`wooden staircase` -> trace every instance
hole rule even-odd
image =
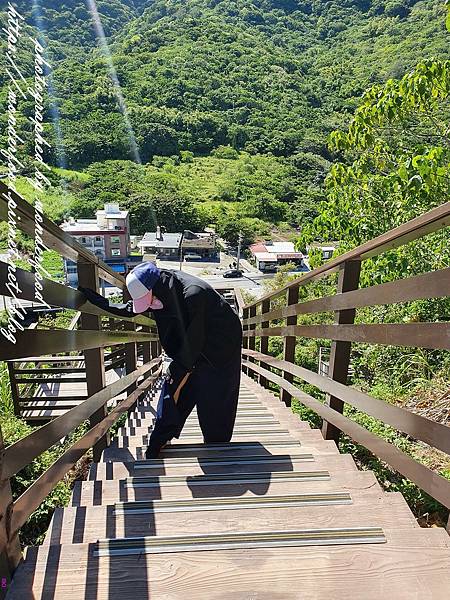
[[[351,456],[339,454],[334,442],[324,441],[320,432],[299,419],[272,394],[243,374],[238,415],[232,443],[205,447],[195,414],[190,417],[181,437],[163,451],[161,460],[142,460],[147,438],[155,414],[155,402],[142,401],[104,453],[102,462],[91,464],[88,480],[76,482],[70,507],[56,510],[43,546],[28,549],[25,561],[18,568],[7,596],[8,600],[79,600],[100,599],[204,600],[377,599],[388,594],[391,599],[449,600],[450,594],[450,538],[443,529],[420,529],[400,493],[383,493],[372,472],[358,470]]]

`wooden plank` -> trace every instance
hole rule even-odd
[[[240,287],[235,287],[234,290],[235,297],[237,306],[237,310],[238,314],[242,317],[243,313],[243,309],[245,305],[245,302],[242,295],[242,291]]]
[[[444,298],[450,295],[450,267],[436,271],[386,283],[299,303],[295,305],[274,310],[265,315],[264,321],[269,321],[281,319],[300,314],[310,314],[365,307],[412,301],[419,299]],[[262,323],[262,327],[265,328],[262,315],[257,316],[243,320],[243,325],[257,324]]]
[[[354,388],[332,381],[328,378],[298,366],[293,366],[292,371],[294,375],[315,386],[327,393],[332,394],[343,401],[368,414],[430,445],[450,454],[450,427],[431,420],[398,406],[393,405],[377,399]],[[270,364],[279,364],[279,360],[272,357],[268,358],[265,356],[261,359]],[[253,358],[258,358],[257,353],[253,353]]]
[[[267,600],[303,600],[307,598],[318,600],[378,600],[389,590],[390,597],[400,600],[415,598],[447,600],[450,583],[450,561],[445,533],[437,530],[427,531],[413,529],[397,531],[386,529],[387,544],[380,545],[261,549],[256,551],[242,550],[144,555],[137,561],[136,556],[119,556],[102,559],[93,557],[94,545],[83,544],[46,546],[28,551],[26,560],[17,572],[8,600],[22,600],[26,598],[45,598],[45,592],[51,588],[53,600],[66,600],[68,596],[90,600],[127,600],[133,598],[167,598],[171,600],[186,600],[187,588],[189,597],[198,600],[247,600],[251,597]]]
[[[63,509],[57,509],[46,537],[45,544],[75,543],[88,543],[104,538],[136,537],[153,535],[192,535],[197,534],[264,531],[270,523],[270,528],[278,531],[313,527],[324,528],[356,527],[360,526],[390,528],[395,521],[396,529],[408,529],[417,527],[414,517],[404,501],[394,501],[381,494],[360,495],[356,492],[351,497],[351,504],[327,504],[326,495],[321,495],[324,499],[308,502],[308,494],[299,494],[289,498],[293,502],[298,502],[297,506],[285,508],[281,502],[277,508],[265,508],[264,503],[270,502],[271,496],[262,497],[263,503],[257,508],[239,508],[240,497],[235,499],[237,508],[227,509],[220,505],[214,511],[214,500],[210,505],[210,510],[196,510],[196,499],[192,501],[191,508],[174,512],[159,512],[157,500],[150,504],[148,513],[138,514],[132,512],[133,504],[129,504],[130,511],[125,513],[115,512],[120,509],[120,505],[80,507],[70,507]],[[134,503],[135,510],[139,510],[139,503]],[[253,498],[256,504],[260,498]],[[302,506],[302,497],[306,498]]]
[[[78,377],[62,377],[58,378],[52,377],[45,377],[43,376],[38,378],[20,378],[15,380],[18,385],[42,384],[61,383],[71,383],[86,382],[86,376]]]
[[[124,343],[130,340],[139,341],[146,341],[156,339],[155,334],[113,331],[114,332],[100,331],[75,331],[53,330],[27,330],[17,335],[17,343],[5,342],[0,348],[0,360],[6,360],[26,358],[31,352],[36,353],[41,351],[45,354],[51,353],[77,351],[100,347],[102,348]]]
[[[260,482],[244,483],[233,483],[232,479],[226,484],[212,484],[199,485],[195,477],[188,477],[186,482],[173,485],[164,485],[164,476],[160,476],[160,485],[149,487],[141,487],[125,486],[124,480],[107,481],[77,481],[74,486],[71,506],[86,506],[143,500],[187,498],[203,498],[264,495],[270,494],[281,495],[301,493],[349,491],[352,495],[357,490],[362,494],[372,494],[380,492],[380,488],[372,472],[356,472],[352,470],[351,472],[340,471],[335,473],[330,480],[312,478],[303,480],[283,481],[278,481],[274,478]]]
[[[281,296],[292,287],[297,287],[311,281],[316,280],[333,273],[345,262],[349,260],[365,260],[381,254],[387,250],[399,247],[411,241],[448,226],[450,222],[450,202],[446,202],[440,206],[401,225],[329,261],[322,266],[294,280],[275,292],[264,295],[253,304],[257,305],[267,299],[273,300]],[[247,310],[251,305],[246,306]]]
[[[329,470],[331,474],[337,471],[357,471],[356,466],[351,455],[335,454],[310,455],[301,449],[295,454],[283,454],[264,456],[242,456],[213,460],[200,457],[188,462],[178,459],[171,459],[131,462],[124,463],[120,462],[108,463],[103,462],[90,464],[88,480],[108,480],[121,479],[135,475],[176,475],[193,476],[208,473],[241,473],[250,471],[255,472],[296,470],[300,471],[317,470]]]
[[[283,440],[272,440],[263,442],[256,440],[249,442],[232,442],[226,446],[218,445],[208,445],[201,443],[190,444],[182,443],[169,445],[161,451],[161,457],[186,457],[195,456],[200,458],[204,457],[225,456],[241,456],[259,454],[269,456],[284,453],[290,453],[301,452],[317,454],[339,454],[336,444],[332,441],[322,441],[318,443],[301,444],[297,441]],[[103,452],[103,461],[118,461],[123,462],[144,459],[144,448],[119,448],[110,446]]]
[[[84,356],[80,355],[74,356],[67,355],[65,356],[46,356],[38,357],[38,356],[23,358],[18,361],[16,360],[8,361],[14,364],[19,363],[19,364],[24,363],[33,362],[45,364],[61,363],[78,362],[84,362]]]
[[[31,369],[25,369],[21,368],[17,370],[18,374],[23,375],[39,375],[44,376],[48,375],[72,373],[85,373],[85,368],[65,367],[59,368],[49,368],[41,369],[43,368]]]
[[[450,508],[450,481],[438,475],[423,465],[406,455],[395,447],[339,413],[312,397],[300,391],[280,377],[270,373],[271,380],[281,386],[287,386],[292,395],[297,397],[306,406],[347,433],[352,439],[361,444],[428,493],[445,506]],[[269,372],[252,363],[247,363],[257,372],[262,372],[267,377]]]
[[[396,346],[404,346],[450,350],[450,323],[429,323],[360,324],[354,325],[308,325],[277,327],[244,331],[244,336],[257,337],[263,335],[283,337],[287,336],[306,337],[316,339],[326,339]]]

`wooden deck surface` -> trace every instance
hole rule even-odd
[[[319,431],[302,422],[274,396],[244,375],[233,443],[214,446],[204,446],[195,413],[190,417],[182,436],[163,451],[161,460],[142,460],[148,433],[154,419],[154,402],[145,401],[138,406],[98,464],[92,464],[87,481],[76,482],[70,507],[56,510],[43,546],[28,549],[26,559],[16,572],[7,600],[144,600],[374,600],[384,596],[397,600],[448,600],[450,596],[450,536],[442,529],[420,529],[401,494],[383,492],[372,473],[358,471],[351,456],[339,454],[334,443],[323,440]]]

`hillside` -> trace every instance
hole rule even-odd
[[[402,75],[422,58],[433,55],[444,56],[448,53],[444,30],[444,3],[436,0],[315,0],[254,2],[250,0],[161,0],[156,1],[114,0],[96,3],[110,45],[114,63],[128,108],[130,120],[141,158],[145,164],[154,155],[173,155],[184,149],[203,154],[223,143],[251,152],[288,156],[299,151],[312,152],[330,158],[325,143],[329,132],[346,122],[364,89],[370,84]],[[54,73],[55,91],[62,121],[63,151],[60,161],[66,166],[78,168],[100,160],[130,158],[130,135],[119,108],[116,94],[101,52],[97,49],[90,15],[83,0],[44,1],[40,20],[28,11],[29,3],[23,0],[18,3],[25,11],[31,24],[39,23],[46,30]]]

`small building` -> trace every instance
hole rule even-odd
[[[61,228],[72,236],[82,245],[111,267],[115,271],[124,275],[138,262],[142,260],[142,256],[130,256],[131,247],[130,238],[129,212],[120,209],[118,204],[105,204],[104,209],[96,211],[96,218],[90,219],[77,219],[71,218],[60,226]],[[68,284],[74,286],[78,285],[77,267],[74,262],[65,259],[65,273]]]
[[[158,226],[156,232],[146,232],[142,239],[137,245],[140,249],[144,260],[153,260],[157,259],[164,260],[180,260],[180,254],[182,234],[180,233],[166,233]]]
[[[217,237],[215,233],[210,231],[209,232],[195,233],[188,230],[185,230],[183,235],[181,247],[182,247],[183,256],[193,255],[193,256],[197,255],[200,259],[213,261],[217,259],[219,255],[217,244]]]
[[[323,243],[315,242],[307,247],[308,255],[311,250],[320,250],[322,253],[322,259],[325,261],[330,260],[333,256],[335,252],[339,245],[339,242],[329,242]]]
[[[250,246],[250,251],[255,261],[257,268],[263,272],[276,272],[279,267],[285,264],[292,263],[298,268],[308,269],[304,261],[304,255],[300,252],[295,250],[293,242],[276,242],[268,241],[254,244]]]
[[[145,260],[180,260],[181,255],[187,259],[210,260],[215,260],[218,256],[216,236],[213,232],[208,232],[196,233],[186,230],[182,233],[171,233],[165,232],[158,226],[156,232],[149,232],[144,235],[141,241],[137,244]]]

